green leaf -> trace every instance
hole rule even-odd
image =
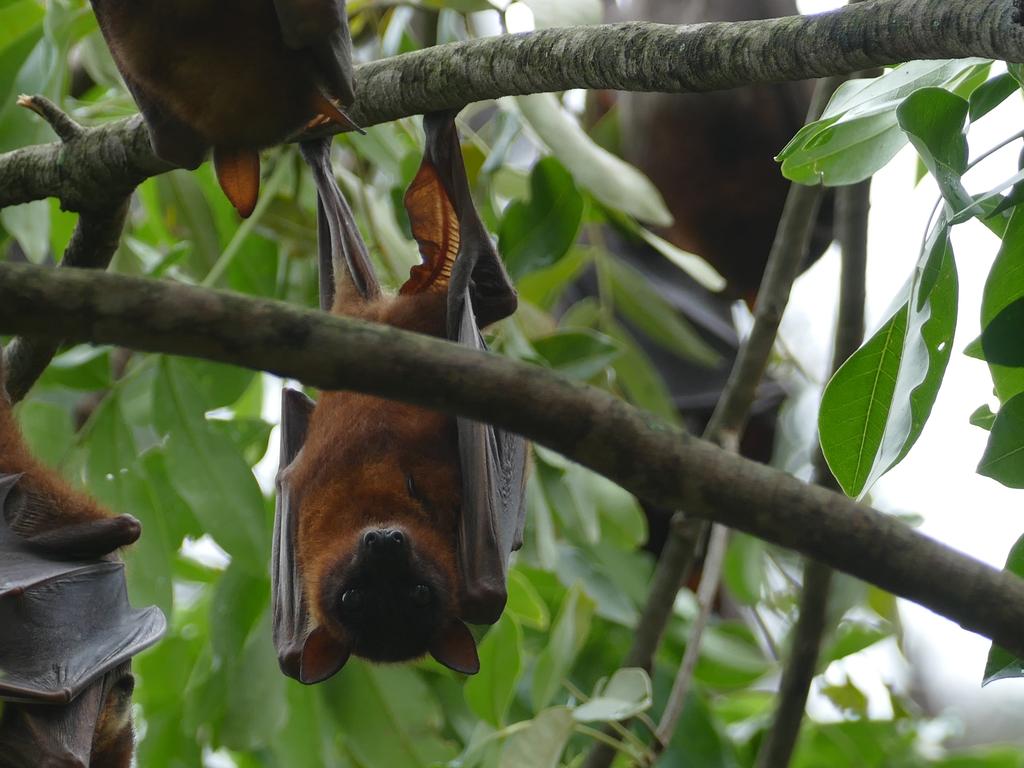
[[[521,570],[514,568],[510,571],[508,586],[508,599],[505,610],[515,617],[522,625],[545,632],[550,624],[550,615],[547,606],[528,578]]]
[[[506,208],[499,230],[499,249],[511,276],[516,279],[540,269],[546,268],[559,261],[574,243],[582,220],[584,202],[568,171],[552,156],[540,160],[534,167],[530,177],[530,201],[515,200]]]
[[[970,104],[964,99],[942,88],[928,87],[919,89],[906,98],[897,109],[897,118],[900,126],[907,134],[929,171],[936,180],[945,199],[953,210],[960,210],[970,205],[973,201],[960,180],[967,168],[968,154],[965,127]]]
[[[1013,76],[1008,71],[988,80],[976,89],[970,96],[970,119],[972,123],[988,113],[1016,92],[1019,86]]]
[[[983,686],[996,680],[1014,677],[1024,677],[1024,662],[993,642],[990,649],[982,681]],[[1003,569],[1019,577],[1024,577],[1024,535],[1011,548]]]
[[[58,355],[52,360],[39,381],[45,386],[61,386],[79,390],[94,391],[108,388],[112,384],[109,348],[80,345]]]
[[[983,404],[976,409],[969,417],[969,423],[973,425],[989,431],[992,429],[996,416],[993,412],[988,404]]]
[[[982,347],[986,347],[985,333],[989,327],[1005,310],[1024,298],[1024,207],[1018,207],[1013,211],[998,253],[987,278],[983,294],[981,311]],[[1005,402],[1024,391],[1024,369],[1017,367],[988,362],[997,396],[1001,402]],[[1005,317],[990,335],[987,345],[1003,351],[1008,346],[1012,346],[1012,340],[1006,339],[1007,328],[1002,327]]]
[[[1021,343],[1020,331],[1024,326],[1024,295],[999,311],[983,329],[981,340],[985,360],[993,365],[1019,368],[1024,367],[1024,347]]]
[[[589,700],[573,709],[572,717],[579,722],[612,722],[626,720],[648,710],[652,704],[652,688],[649,676],[642,668],[624,668],[616,671],[606,685]]]
[[[646,353],[642,350],[634,337],[622,326],[609,319],[605,319],[602,324],[602,330],[621,344],[622,354],[614,363],[617,381],[625,392],[630,402],[658,416],[671,425],[681,426],[681,420],[666,384]]]
[[[168,470],[178,492],[187,501],[204,528],[233,558],[237,558],[250,570],[263,572],[269,553],[269,539],[262,495],[250,468],[230,440],[211,426],[204,416],[206,400],[187,369],[174,360],[162,359],[154,388],[155,417],[158,428],[167,434],[166,453]]]
[[[564,707],[554,707],[541,712],[524,728],[518,730],[508,738],[499,763],[499,768],[558,768],[559,760],[572,733],[574,724],[572,712]]]
[[[607,277],[616,310],[653,341],[682,358],[713,368],[720,362],[720,356],[697,332],[692,325],[670,306],[667,302],[636,269],[613,257],[609,256],[600,260],[599,267]]]
[[[598,146],[582,129],[576,119],[565,110],[554,95],[545,93],[517,97],[513,99],[526,121],[555,156],[564,164],[578,184],[589,192],[601,203],[657,226],[668,226],[673,220],[660,194],[651,181],[636,168]]]
[[[444,714],[435,696],[416,670],[407,666],[373,666],[356,659],[350,659],[340,673],[319,687],[331,711],[328,727],[337,728],[337,724],[343,724],[343,744],[357,766],[401,766],[405,768],[428,768],[454,758],[458,751],[453,744],[441,736]]]
[[[988,443],[977,469],[978,473],[996,480],[1005,486],[1012,488],[1024,488],[1024,393],[1012,398],[1001,406],[992,425]]]
[[[761,596],[764,577],[764,557],[765,545],[760,539],[741,533],[734,533],[730,538],[723,569],[723,578],[730,595],[745,605],[756,605]]]
[[[821,119],[802,128],[777,157],[787,178],[805,184],[823,183],[829,186],[852,184],[866,179],[886,164],[906,144],[907,138],[898,125],[896,111],[905,98],[920,88],[936,86],[952,89],[980,67],[987,67],[990,63],[979,58],[947,61],[917,61],[901,65],[872,80],[852,80],[845,83],[834,94]]]
[[[479,646],[480,671],[466,682],[465,690],[466,701],[477,716],[496,727],[504,725],[520,671],[522,651],[521,629],[513,617],[507,613],[489,631]]]
[[[902,459],[918,439],[934,403],[951,353],[957,313],[957,275],[946,224],[941,220],[930,236],[916,270],[909,302],[899,309],[834,375],[823,395],[819,417],[819,431],[823,453],[842,488],[851,497],[862,497],[878,479]]]
[[[892,628],[887,624],[880,626],[859,621],[845,621],[840,624],[830,645],[823,653],[819,667],[823,668],[833,661],[855,654],[893,635]]]
[[[278,733],[284,728],[288,718],[286,691],[287,680],[280,672],[274,647],[270,641],[271,631],[271,616],[269,608],[250,633],[236,655],[228,660],[227,684],[225,690],[227,706],[220,736],[223,744],[231,749],[252,750],[264,748],[274,744]],[[263,594],[268,594],[265,586]]]
[[[19,0],[0,6],[0,54],[33,32],[39,30],[45,14],[43,6],[36,0]]]
[[[738,768],[739,764],[730,741],[708,707],[707,703],[698,689],[691,689],[686,698],[682,712],[675,731],[662,759],[664,764],[673,768]]]
[[[534,712],[542,710],[562,687],[563,681],[569,674],[588,633],[595,606],[585,594],[579,584],[572,586],[564,597],[546,646],[537,659],[533,674],[530,699]]]
[[[531,341],[534,349],[552,369],[569,378],[588,381],[606,370],[622,353],[620,345],[613,339],[596,331],[584,329],[561,331]]]

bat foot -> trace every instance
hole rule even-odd
[[[62,142],[67,143],[79,138],[86,130],[55,104],[44,96],[20,94],[17,99],[17,105],[32,111],[44,119],[52,128]]]
[[[318,90],[313,95],[313,107],[318,114],[310,123],[308,128],[314,128],[330,123],[334,123],[345,131],[355,131],[365,136],[366,131],[352,121],[335,100],[328,98]]]

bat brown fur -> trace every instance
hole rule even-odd
[[[16,474],[22,476],[3,510],[8,525],[14,532],[40,547],[67,556],[84,557],[101,556],[137,540],[142,528],[136,519],[128,515],[115,516],[104,509],[89,496],[75,489],[55,471],[38,461],[30,452],[22,437],[3,387],[4,371],[0,361],[0,475]]]
[[[323,392],[314,410],[303,450],[289,478],[302,497],[299,519],[298,548],[306,596],[313,619],[356,653],[378,661],[396,661],[423,655],[439,642],[459,614],[455,547],[461,496],[461,480],[455,422],[451,417],[419,407],[350,392]],[[405,537],[413,566],[400,588],[411,590],[429,584],[430,614],[406,623],[409,609],[395,606],[394,624],[403,624],[405,631],[393,637],[388,617],[379,628],[362,627],[358,637],[340,616],[338,600],[352,586],[338,577],[353,559],[367,530],[400,530]],[[364,302],[342,281],[332,312],[435,336],[445,336],[446,293],[438,292],[391,296]],[[382,593],[365,599],[388,600]]]
[[[332,0],[93,0],[93,7],[113,57],[146,118],[155,151],[166,160],[191,168],[199,164],[207,148],[212,147],[222,189],[244,218],[252,212],[259,189],[259,150],[279,143],[314,121],[335,121],[347,128],[354,127],[327,97],[352,103],[347,26],[343,27],[344,5]]]

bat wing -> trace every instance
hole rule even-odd
[[[353,213],[339,187],[335,178],[330,160],[331,138],[307,140],[301,143],[301,152],[311,170],[318,193],[318,249],[321,309],[328,310],[333,306],[337,274],[346,274],[359,295],[365,299],[373,299],[380,295],[381,289]]]
[[[328,93],[347,106],[354,102],[353,82],[352,46],[345,4],[345,0],[273,0],[285,44],[295,49],[304,48],[309,50]]]
[[[60,705],[44,704],[20,704],[6,706],[0,726],[0,765],[16,768],[34,768],[40,765],[54,765],[89,768],[94,736],[101,719],[107,697],[113,687],[126,678],[130,679],[130,663],[125,662],[88,685],[72,702]]]
[[[31,547],[0,519],[0,699],[36,703],[68,703],[80,694],[88,685],[157,641],[167,627],[162,612],[155,607],[135,611],[128,602],[123,563],[113,560],[60,560]],[[11,476],[0,477],[0,507],[12,485]]]
[[[474,349],[487,349],[479,328],[514,313],[518,297],[473,203],[454,121],[455,111],[425,115],[426,149],[422,165],[406,196],[406,205],[425,264],[415,268],[401,292],[410,293],[448,288],[448,337]],[[525,513],[524,496],[527,444],[521,437],[470,419],[457,419],[463,496],[458,545],[461,586],[462,618],[474,624],[493,624],[501,616],[507,597],[506,581],[511,552],[521,547]]]

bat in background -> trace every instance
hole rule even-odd
[[[526,444],[523,439],[486,425],[409,405],[351,392],[323,392],[316,404],[295,390],[283,392],[281,466],[274,532],[272,572],[275,641],[282,671],[304,683],[316,683],[336,673],[352,654],[374,661],[396,662],[429,654],[449,668],[471,675],[480,669],[475,642],[465,623],[493,624],[504,610],[509,557],[522,544]],[[318,187],[322,306],[333,312],[457,341],[476,349],[486,349],[479,328],[513,313],[517,295],[473,205],[454,123],[455,112],[425,115],[426,149],[422,164],[404,199],[423,260],[395,297],[382,294],[351,212],[334,180],[327,141],[308,142],[302,146]]]
[[[258,197],[260,175],[259,150],[279,143],[310,125],[333,121],[345,129],[356,128],[336,104],[349,105],[354,101],[351,44],[344,0],[92,0],[93,8],[110,51],[147,124],[155,153],[164,160],[188,168],[198,167],[210,146],[220,186],[242,217],[250,216]]]
[[[129,711],[134,681],[130,672],[130,657],[156,642],[165,630],[165,619],[158,608],[132,609],[128,601],[123,565],[113,552],[137,539],[141,529],[134,517],[110,515],[30,455],[17,428],[2,385],[3,373],[0,369],[0,696],[4,708],[0,723],[0,767],[77,766],[96,768],[129,768],[135,740]]]

